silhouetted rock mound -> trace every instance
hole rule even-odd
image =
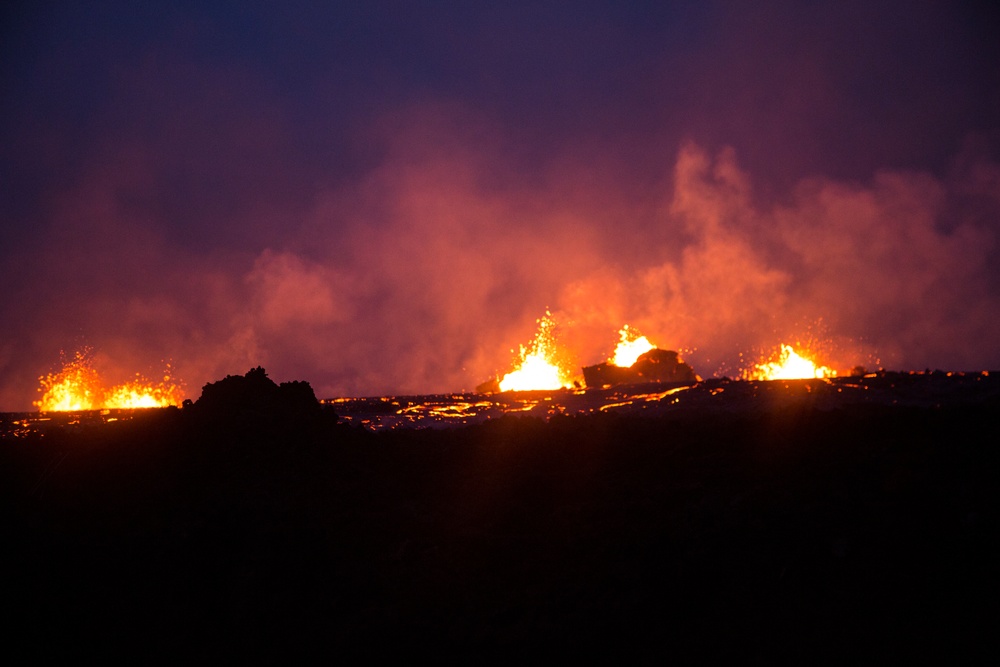
[[[597,388],[608,385],[648,382],[690,383],[697,382],[697,377],[692,367],[680,359],[676,351],[653,349],[641,355],[631,367],[625,368],[608,363],[599,364],[583,368],[584,376],[587,387]]]
[[[477,385],[475,389],[476,393],[487,394],[499,393],[500,391],[499,381],[494,378]]]
[[[215,418],[257,421],[264,415],[301,418],[318,414],[321,406],[308,382],[295,381],[277,384],[268,377],[264,369],[259,366],[250,370],[243,376],[229,376],[216,382],[207,384],[203,387],[201,397],[192,405],[197,413],[211,416]]]
[[[668,382],[696,382],[697,378],[693,368],[685,362],[681,361],[677,352],[665,350],[653,349],[639,357],[631,369],[636,372],[644,380]]]

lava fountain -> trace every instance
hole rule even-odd
[[[655,348],[645,336],[640,336],[633,328],[632,330],[626,323],[619,332],[620,339],[617,345],[613,355],[608,362],[616,366],[627,368],[632,366],[640,356]]]
[[[168,363],[161,382],[152,381],[138,374],[129,382],[105,388],[99,374],[93,367],[89,348],[75,353],[72,359],[65,363],[60,371],[40,377],[42,398],[32,403],[41,411],[74,411],[100,409],[120,409],[177,406],[183,401],[182,384],[173,381]]]
[[[818,366],[815,362],[800,354],[791,345],[781,344],[779,353],[772,360],[756,364],[754,369],[746,373],[747,379],[756,380],[782,380],[828,378],[835,377],[838,373],[826,366]]]
[[[559,353],[554,336],[554,323],[550,314],[547,310],[544,317],[538,319],[538,332],[529,347],[520,346],[519,362],[514,370],[504,376],[499,382],[500,391],[552,390],[572,386],[571,375],[558,362]]]
[[[64,364],[62,370],[57,373],[50,373],[40,378],[41,386],[39,390],[43,394],[40,400],[32,402],[41,411],[73,411],[97,409],[103,392],[99,376],[92,366],[88,350],[77,351],[73,358]]]
[[[112,387],[105,393],[104,408],[136,408],[163,407],[180,405],[183,399],[181,387],[173,383],[168,367],[162,381],[156,382],[149,380],[138,374],[130,382]]]

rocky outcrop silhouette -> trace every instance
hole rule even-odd
[[[227,375],[224,379],[204,385],[200,398],[189,407],[199,416],[210,417],[215,420],[257,423],[275,418],[300,421],[318,415],[321,411],[321,406],[310,384],[305,381],[294,381],[278,384],[269,378],[264,368],[259,366],[250,370],[244,375]]]

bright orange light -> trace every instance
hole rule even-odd
[[[105,389],[99,375],[92,365],[89,348],[76,353],[60,372],[40,377],[42,398],[32,403],[41,411],[68,411],[129,408],[162,407],[180,404],[183,399],[181,386],[173,382],[168,370],[161,382],[152,382],[137,374],[135,380]]]
[[[609,360],[609,363],[621,367],[631,367],[641,355],[655,348],[645,336],[640,336],[626,324],[619,332],[620,340],[613,355]]]
[[[180,387],[170,383],[171,377],[165,374],[163,382],[154,383],[138,375],[134,381],[113,387],[105,393],[104,408],[134,408],[163,407],[180,404],[182,400]]]
[[[825,366],[817,366],[815,362],[800,355],[790,345],[782,344],[777,360],[756,364],[755,369],[747,373],[748,379],[759,380],[780,380],[825,378],[836,377],[837,372]]]
[[[548,310],[544,317],[538,320],[539,328],[535,338],[528,348],[520,346],[520,362],[515,370],[507,374],[500,380],[499,385],[501,391],[553,390],[571,386],[570,375],[561,368],[557,360],[557,350],[552,330],[555,325]]]
[[[32,403],[42,411],[71,411],[96,409],[101,399],[102,390],[99,376],[92,367],[88,349],[76,353],[73,359],[66,363],[60,372],[49,374],[40,378],[41,386],[39,390],[43,393],[41,399]]]

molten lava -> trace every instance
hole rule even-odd
[[[538,320],[538,332],[528,348],[521,346],[519,355],[520,359],[516,369],[504,376],[499,383],[500,391],[506,391],[554,390],[573,385],[569,375],[560,365],[557,358],[558,352],[553,333],[554,323],[548,311],[545,316]]]
[[[645,336],[640,336],[626,324],[619,332],[620,340],[613,355],[608,361],[613,365],[625,368],[631,367],[641,355],[655,348]]]
[[[40,378],[42,398],[32,403],[42,411],[72,411],[96,409],[101,399],[102,392],[100,379],[96,371],[92,368],[88,350],[76,352],[73,359],[65,363],[63,369],[58,373],[51,373]]]
[[[71,360],[65,363],[61,371],[40,377],[42,398],[32,403],[41,411],[74,411],[100,409],[163,407],[180,404],[183,399],[181,385],[174,382],[169,372],[169,365],[161,382],[153,382],[137,374],[134,380],[105,389],[99,374],[93,367],[89,349],[77,352]]]
[[[756,364],[755,369],[747,373],[748,379],[759,380],[781,380],[827,378],[836,377],[837,372],[825,366],[817,366],[815,362],[797,353],[790,345],[782,344],[777,360]]]
[[[134,408],[165,407],[173,405],[179,405],[183,399],[180,386],[172,383],[170,374],[165,374],[162,382],[156,383],[148,380],[137,374],[135,380],[121,385],[114,386],[105,393],[104,408]]]

